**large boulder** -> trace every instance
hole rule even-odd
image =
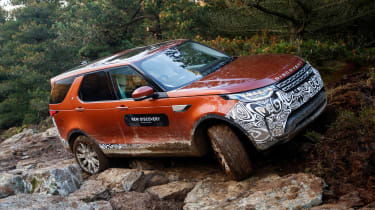
[[[75,191],[79,188],[83,181],[82,176],[82,172],[80,168],[77,164],[73,164],[69,163],[63,164],[51,166],[44,168],[40,168],[32,170],[25,171],[23,175],[23,179],[27,182],[28,188],[29,193],[38,193],[56,195],[61,195],[65,196]]]
[[[16,175],[5,173],[0,173],[0,198],[8,197],[8,196],[21,193],[25,193],[27,191],[26,188],[26,184],[20,175]]]
[[[84,210],[111,210],[112,208],[108,201],[100,201],[88,203],[82,202],[84,201],[75,200],[60,196],[54,196],[39,194],[20,194],[8,197],[0,200],[0,209],[15,209],[32,210],[36,209],[55,210],[73,210],[77,209]]]
[[[206,180],[199,182],[187,196],[185,200],[185,204],[184,209],[286,209],[309,208],[321,204],[322,202],[323,183],[322,179],[310,174],[298,173],[300,174],[293,174],[282,177],[275,175],[271,175],[257,180],[251,178],[241,182],[227,181],[229,182],[215,182],[211,180]]]
[[[145,188],[157,185],[165,184],[169,182],[168,178],[166,177],[164,173],[157,171],[141,171],[133,169],[115,168],[110,168],[99,174],[96,178],[96,180],[102,181],[104,186],[105,186],[109,189],[111,194],[125,192],[135,191],[140,192],[144,192]]]

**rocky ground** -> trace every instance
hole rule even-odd
[[[228,180],[218,167],[215,161],[209,158],[191,159],[186,158],[174,159],[155,159],[141,160],[133,159],[129,161],[122,159],[113,160],[115,166],[99,174],[92,176],[83,173],[75,162],[70,153],[60,149],[62,145],[56,137],[56,132],[53,128],[41,133],[35,133],[30,129],[26,129],[22,132],[2,142],[0,146],[1,163],[0,186],[0,209],[32,209],[36,208],[45,209],[178,209],[247,209],[252,208],[259,209],[282,208],[289,209],[314,207],[322,203],[324,183],[322,179],[311,174],[301,173],[293,173],[281,176],[275,171],[260,171],[245,181],[237,182]]]
[[[130,159],[112,159],[111,168],[97,175],[89,176],[81,171],[70,153],[65,150],[57,138],[56,130],[52,128],[39,133],[32,129],[26,129],[0,143],[0,209],[299,209],[303,208],[320,209],[375,209],[375,111],[374,107],[375,77],[370,71],[366,73],[361,72],[351,73],[329,84],[328,96],[329,104],[324,114],[302,135],[288,143],[275,148],[267,154],[252,154],[256,170],[253,176],[240,182],[228,180],[219,168],[215,160],[209,156],[201,158]]]

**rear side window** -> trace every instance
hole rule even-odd
[[[114,95],[111,90],[110,85],[107,74],[104,72],[96,72],[98,73],[94,73],[86,75],[85,75],[83,79],[80,87],[79,96],[82,101],[90,102],[95,101],[113,100],[115,99]]]
[[[56,81],[53,86],[51,92],[50,103],[53,104],[57,104],[62,102],[66,96],[75,78],[76,77],[70,77],[72,78],[67,78],[62,80]]]

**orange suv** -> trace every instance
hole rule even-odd
[[[51,79],[52,87],[50,105],[50,113],[64,145],[71,150],[82,169],[91,174],[97,173],[105,169],[109,163],[107,157],[120,156],[154,157],[159,156],[202,156],[212,148],[226,174],[233,179],[240,180],[251,174],[252,168],[246,144],[250,145],[259,151],[265,150],[276,144],[289,140],[321,113],[327,104],[322,80],[317,70],[299,57],[288,55],[262,55],[238,57],[231,57],[211,48],[189,40],[175,40],[154,45],[131,49],[97,61],[78,67]]]

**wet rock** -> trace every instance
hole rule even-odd
[[[183,204],[182,202],[174,202],[162,201],[147,193],[133,192],[124,192],[126,193],[121,193],[117,194],[111,198],[110,202],[113,208],[113,209],[130,210],[136,209],[139,210],[160,209],[167,210],[172,210],[181,209]]]
[[[5,173],[0,173],[0,198],[8,197],[8,196],[20,193],[25,193],[26,191],[26,184],[24,181],[21,177],[21,176]]]
[[[110,196],[109,192],[105,185],[103,185],[102,181],[94,180],[89,180],[85,182],[81,185],[80,189],[74,192],[69,195],[69,198],[72,198],[83,201],[88,202],[99,200],[108,200]]]
[[[104,210],[108,210],[112,209],[110,203],[106,201],[102,201],[87,203],[77,200],[69,199],[65,197],[59,196],[54,196],[39,194],[34,194],[30,195],[26,194],[18,194],[20,195],[11,196],[0,200],[0,209],[22,209],[26,210],[30,209],[35,209],[58,210],[71,210],[75,209],[86,210],[98,209]]]
[[[28,171],[23,175],[23,179],[27,182],[28,188],[29,193],[38,193],[56,195],[61,195],[65,196],[77,190],[80,186],[82,182],[82,172],[77,164],[63,164],[59,165],[56,165],[44,168],[36,169]]]
[[[170,199],[179,200],[183,201],[187,194],[188,193],[193,189],[194,185],[193,183],[178,181],[176,182],[172,182],[164,185],[154,186],[147,189],[146,192],[147,192],[159,198],[159,199],[166,200]]]
[[[247,209],[251,208],[260,209],[284,209],[307,208],[318,205],[322,203],[323,182],[322,179],[310,174],[298,173],[300,174],[293,174],[282,177],[275,175],[268,176],[259,180],[252,178],[239,182],[230,181],[226,182],[214,182],[210,180],[206,180],[199,182],[187,196],[185,200],[185,204],[184,209],[214,209],[218,208],[227,209]]]
[[[156,159],[132,159],[134,160],[129,160],[129,167],[133,169],[144,170],[151,170],[160,169],[164,168],[164,167],[161,161]]]
[[[130,171],[126,173],[124,178],[122,182],[123,183],[123,187],[126,192],[132,191],[143,192],[145,188],[146,184],[146,181],[144,173],[141,171]]]

